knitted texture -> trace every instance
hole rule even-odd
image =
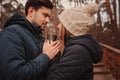
[[[95,14],[98,10],[98,5],[95,3],[90,3],[81,7],[74,7],[66,9],[59,15],[59,19],[63,25],[69,32],[75,36],[76,36],[87,33],[87,31],[91,28],[89,27],[95,23],[94,13]]]

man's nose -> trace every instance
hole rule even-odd
[[[49,21],[50,23],[50,18],[48,16],[46,19],[47,24]]]

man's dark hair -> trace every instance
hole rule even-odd
[[[44,6],[51,9],[53,8],[53,5],[51,1],[49,0],[28,0],[25,5],[25,13],[27,16],[28,12],[28,8],[31,7],[32,7],[36,10],[37,10],[43,6]]]

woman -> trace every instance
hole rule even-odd
[[[94,18],[94,14],[98,11],[98,7],[96,3],[91,3],[82,7],[78,7],[67,9],[62,12],[59,17],[60,22],[57,27],[59,30],[59,35],[63,45],[62,50],[61,49],[62,54],[57,56],[52,62],[50,67],[47,73],[47,80],[93,80],[93,63],[98,63],[102,58],[102,49],[100,45],[93,39],[89,32],[90,27],[95,23]]]

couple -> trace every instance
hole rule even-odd
[[[97,12],[98,6],[97,8],[97,4],[93,3],[87,5],[83,7],[79,7],[67,9],[62,12],[59,17],[60,23],[56,26],[59,30],[59,34],[58,34],[61,41],[51,41],[49,44],[49,41],[45,41],[43,37],[41,36],[42,32],[49,21],[50,16],[51,14],[51,10],[53,7],[52,3],[48,0],[28,0],[25,6],[25,11],[26,17],[24,17],[18,14],[15,14],[5,22],[4,28],[0,35],[0,80],[93,80],[93,63],[96,63],[100,61],[102,57],[102,51],[101,47],[92,37],[88,32],[90,28],[94,23],[94,21],[93,14]],[[62,50],[61,48],[62,45]]]

